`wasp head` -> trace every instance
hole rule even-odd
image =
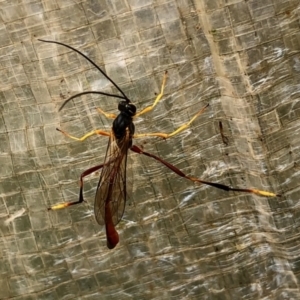
[[[126,102],[127,101],[120,101],[118,107],[118,109],[119,111],[128,115],[131,117],[133,117],[134,116],[136,112],[136,108],[134,104]]]

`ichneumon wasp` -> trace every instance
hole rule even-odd
[[[153,158],[164,165],[178,175],[191,181],[209,185],[213,187],[227,191],[233,191],[249,193],[270,197],[281,196],[271,192],[254,189],[248,189],[234,188],[221,184],[207,181],[186,175],[176,167],[159,157],[153,154],[144,151],[133,143],[133,138],[137,138],[149,136],[158,137],[166,139],[175,135],[186,129],[197,117],[201,115],[208,106],[208,104],[203,108],[188,122],[169,134],[159,132],[155,133],[135,134],[134,118],[152,110],[160,100],[162,98],[167,77],[167,71],[164,75],[160,93],[156,97],[154,103],[137,113],[136,108],[121,89],[97,64],[84,54],[78,50],[64,43],[53,41],[39,39],[43,42],[58,44],[68,48],[82,56],[87,60],[108,80],[114,85],[121,95],[107,93],[99,91],[88,91],[76,94],[64,101],[59,111],[71,100],[82,95],[89,94],[98,94],[121,99],[118,106],[119,113],[118,115],[107,113],[98,108],[98,112],[109,118],[114,119],[111,131],[94,130],[86,134],[80,138],[75,137],[62,130],[56,129],[66,136],[77,141],[82,141],[91,136],[96,134],[110,137],[109,139],[104,162],[83,172],[80,177],[80,188],[78,201],[65,203],[52,206],[48,210],[55,210],[78,204],[84,202],[83,193],[83,178],[96,171],[102,169],[96,193],[94,204],[94,212],[96,220],[100,225],[105,225],[107,241],[107,247],[110,249],[114,248],[119,242],[119,235],[115,228],[122,218],[124,212],[126,201],[126,167],[128,150]]]

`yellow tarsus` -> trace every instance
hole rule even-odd
[[[192,122],[203,113],[205,109],[210,105],[208,104],[203,108],[188,122],[184,124],[170,134],[164,133],[152,133],[138,134],[134,135],[134,138],[139,138],[143,137],[152,136],[159,137],[165,139],[169,138],[179,133],[189,127]]]
[[[166,70],[163,77],[163,80],[160,93],[157,96],[153,104],[152,105],[145,108],[140,112],[138,113],[136,113],[135,117],[137,117],[145,113],[150,111],[155,107],[162,97],[163,95],[166,82],[168,72]]]
[[[266,191],[259,190],[253,189],[252,191],[256,194],[261,195],[267,197],[274,197],[281,196],[274,193]]]
[[[107,113],[105,112],[101,109],[97,107],[98,108],[96,108],[99,113],[104,115],[106,117],[111,119],[115,119],[117,116],[115,114],[111,113]]]
[[[69,206],[68,203],[61,203],[63,204],[59,204],[51,206],[49,209],[52,210],[62,209],[68,207]]]
[[[83,141],[87,138],[93,135],[99,134],[100,135],[106,136],[110,136],[111,134],[112,133],[100,130],[94,130],[86,134],[80,138],[75,137],[60,129],[56,128],[56,130],[60,132],[66,136],[74,140],[79,141]]]

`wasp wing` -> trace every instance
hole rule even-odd
[[[131,143],[128,130],[122,139],[117,140],[112,132],[108,145],[104,164],[98,185],[94,205],[94,211],[96,220],[100,225],[104,225],[108,222],[106,214],[110,212],[109,218],[113,225],[117,225],[121,219],[123,215],[125,207],[127,194],[126,191],[126,169],[128,149],[130,147]]]

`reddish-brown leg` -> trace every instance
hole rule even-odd
[[[60,204],[54,205],[48,208],[48,210],[55,210],[64,208],[70,206],[78,204],[83,202],[84,201],[83,194],[83,178],[98,170],[102,168],[105,164],[102,164],[98,165],[88,169],[81,174],[80,179],[80,185],[79,200],[74,202],[68,202]]]
[[[270,197],[280,197],[281,195],[266,191],[259,190],[255,189],[248,189],[232,188],[228,186],[221,184],[212,182],[204,181],[204,180],[193,177],[188,176],[176,167],[160,158],[159,157],[144,151],[135,145],[133,145],[130,149],[134,152],[150,157],[158,161],[163,164],[168,168],[178,175],[189,180],[212,186],[216,188],[221,189],[227,191],[233,191],[251,193],[263,196]]]

